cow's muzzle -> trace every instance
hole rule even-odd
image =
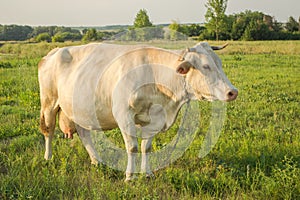
[[[236,89],[231,89],[227,91],[226,96],[226,100],[224,101],[228,101],[226,102],[232,101],[236,99],[238,95],[238,90]]]

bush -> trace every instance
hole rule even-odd
[[[39,42],[44,42],[42,41],[51,42],[51,37],[49,33],[42,33],[40,34],[36,37],[36,41]]]
[[[82,41],[86,42],[91,41],[96,41],[97,39],[97,30],[93,28],[92,29],[88,29],[82,38]]]
[[[205,40],[214,40],[215,38],[215,33],[210,31],[211,30],[206,29],[199,35],[199,39],[200,41]]]
[[[52,42],[64,42],[65,41],[62,35],[63,34],[57,34],[52,37]]]
[[[82,36],[80,33],[66,32],[64,32],[60,34],[64,40],[65,41],[77,41],[81,40]]]
[[[81,40],[82,36],[78,33],[66,32],[61,32],[63,33],[58,33],[53,36],[52,38],[52,42],[59,42],[70,41],[74,41]]]

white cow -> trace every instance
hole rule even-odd
[[[38,72],[40,88],[41,110],[40,122],[41,130],[45,137],[45,159],[50,159],[52,155],[51,144],[55,126],[56,115],[59,114],[59,122],[62,130],[70,139],[75,131],[75,127],[93,163],[98,163],[102,161],[94,147],[90,134],[90,130],[107,130],[119,127],[125,142],[128,158],[126,173],[126,181],[133,179],[135,170],[135,155],[138,151],[137,132],[137,127],[142,128],[142,136],[141,149],[142,157],[141,170],[148,176],[152,175],[147,153],[151,151],[151,144],[153,136],[158,132],[166,130],[173,124],[182,105],[190,100],[212,100],[231,101],[237,98],[238,91],[229,81],[223,71],[221,61],[213,51],[226,47],[212,47],[203,42],[189,49],[181,51],[172,51],[154,47],[135,45],[92,44],[54,49],[45,56],[39,64]]]

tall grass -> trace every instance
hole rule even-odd
[[[207,101],[200,104],[202,114],[200,130],[192,144],[182,157],[167,167],[156,172],[156,180],[147,180],[141,177],[134,182],[129,184],[124,183],[124,173],[104,166],[91,166],[86,152],[77,136],[72,140],[62,140],[60,131],[56,130],[56,137],[53,142],[53,150],[54,158],[48,162],[43,159],[44,147],[43,137],[40,133],[38,127],[39,115],[39,92],[37,78],[37,64],[40,58],[54,47],[72,44],[8,44],[0,47],[0,199],[300,199],[300,105],[300,83],[299,79],[300,69],[300,41],[269,41],[264,42],[231,42],[227,48],[219,52],[224,65],[224,70],[231,81],[239,90],[239,96],[236,101],[227,104],[227,118],[218,142],[209,155],[201,159],[197,156],[208,126],[210,105]],[[175,134],[158,135],[153,143],[156,149],[162,148]],[[171,43],[151,42],[152,45],[167,48],[184,48],[193,44],[169,42]],[[119,130],[115,129],[107,133],[111,139],[123,146]]]

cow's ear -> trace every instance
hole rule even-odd
[[[185,61],[183,62],[177,67],[176,72],[182,75],[186,75],[190,69],[190,68],[194,66],[190,63],[191,62]]]

